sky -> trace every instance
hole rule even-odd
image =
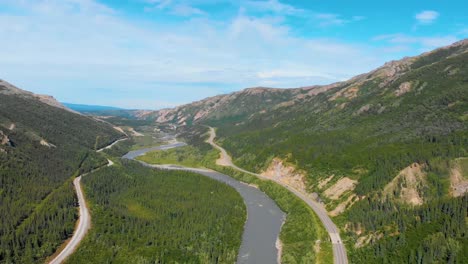
[[[395,0],[391,1],[285,0],[125,0],[0,0],[0,78],[22,88],[36,93],[52,95],[62,102],[104,105],[135,109],[157,109],[171,107],[216,95],[258,86],[289,88],[331,83],[345,80],[378,67],[388,61],[416,55],[468,37],[468,1],[454,0]]]

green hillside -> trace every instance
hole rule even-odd
[[[467,40],[418,56],[388,63],[376,70],[344,82],[322,87],[295,89],[294,95],[282,102],[270,105],[267,110],[244,113],[241,119],[235,114],[222,117],[215,113],[209,114],[197,122],[218,127],[219,141],[232,155],[236,164],[251,171],[262,172],[268,168],[273,159],[279,159],[303,173],[306,189],[310,192],[317,192],[325,202],[343,231],[352,263],[432,263],[467,263],[468,243],[466,239],[467,193],[455,194],[462,184],[468,180],[467,172],[460,168],[462,177],[454,181],[454,161],[468,156],[468,44]],[[242,108],[242,101],[233,101],[226,109]],[[343,192],[335,192],[347,184]],[[270,91],[263,90],[265,99]]]
[[[77,218],[76,201],[71,178],[108,162],[94,151],[118,139],[122,135],[107,124],[91,119],[52,105],[53,101],[46,103],[33,94],[18,89],[2,81],[0,85],[0,229],[0,263],[39,263],[52,254],[63,241],[71,235]]]
[[[125,161],[121,164],[103,169],[84,178],[85,191],[89,199],[93,217],[93,228],[78,250],[67,263],[234,263],[240,246],[246,215],[246,209],[241,196],[234,189],[227,185],[197,174],[186,172],[152,170],[132,161]]]

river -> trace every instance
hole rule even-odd
[[[194,172],[227,184],[237,190],[244,200],[247,208],[247,221],[244,228],[241,247],[239,251],[237,263],[242,264],[268,264],[277,263],[278,259],[278,251],[276,244],[281,228],[286,216],[271,198],[258,189],[236,180],[228,176],[215,171],[203,169],[189,168],[180,166],[168,165],[152,165],[140,161],[143,165],[154,168],[160,169],[181,170]],[[145,154],[150,151],[163,150],[184,146],[187,145],[185,143],[177,142],[176,143],[134,151],[128,153],[122,158],[134,160],[137,157]]]

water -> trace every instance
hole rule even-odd
[[[214,171],[202,169],[188,168],[180,166],[168,165],[152,165],[141,162],[143,165],[154,168],[176,170],[182,170],[194,172],[227,184],[237,190],[244,200],[247,208],[247,221],[244,228],[241,247],[239,251],[237,263],[242,264],[270,264],[277,263],[278,257],[278,250],[276,247],[276,242],[279,236],[280,231],[285,218],[285,215],[272,199],[256,188],[236,180],[226,175]],[[178,147],[185,146],[185,143],[178,142],[172,144],[134,151],[128,153],[122,158],[129,159],[134,159],[150,151],[161,150],[165,150]]]

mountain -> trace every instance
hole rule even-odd
[[[149,115],[154,112],[150,110],[137,110],[125,109],[116,107],[93,105],[75,104],[67,103],[63,103],[64,106],[71,110],[78,112],[82,114],[104,118],[115,117],[127,119],[147,119]]]
[[[229,121],[242,120],[253,115],[263,114],[279,108],[287,108],[293,105],[301,104],[312,100],[321,94],[333,90],[328,93],[336,96],[330,100],[338,102],[354,98],[365,93],[361,88],[365,84],[370,85],[370,81],[376,82],[383,88],[390,86],[407,73],[422,67],[438,60],[466,52],[467,40],[463,40],[446,47],[414,57],[405,58],[399,61],[392,61],[373,71],[355,77],[347,81],[335,83],[328,85],[319,85],[289,89],[282,89],[262,87],[248,88],[242,91],[213,97],[174,108],[155,111],[149,111],[140,114],[138,118],[150,118],[162,123],[175,123],[181,125],[188,125],[199,122],[224,120]],[[402,86],[399,91],[394,91],[400,95],[407,92],[411,87]],[[344,107],[345,103],[339,106]]]
[[[70,109],[74,110],[78,112],[94,112],[98,111],[115,110],[124,110],[124,109],[116,107],[106,106],[92,105],[78,104],[66,103],[62,103],[62,104]]]
[[[237,165],[269,177],[276,177],[309,193],[316,192],[325,203],[330,213],[340,225],[353,263],[466,263],[468,259],[467,223],[468,158],[468,39],[420,55],[389,62],[375,70],[335,84],[291,89],[254,88],[231,94],[218,96],[175,108],[154,112],[149,115],[158,122],[177,124],[185,131],[198,130],[196,124],[205,124],[218,127],[219,142],[229,151]]]
[[[107,163],[106,159],[96,154],[96,150],[120,138],[123,135],[107,123],[81,115],[65,107],[50,96],[38,95],[20,89],[4,81],[0,81],[0,232],[0,263],[28,263],[43,262],[45,257],[50,256],[73,231],[77,216],[75,195],[72,183],[72,177]]]

